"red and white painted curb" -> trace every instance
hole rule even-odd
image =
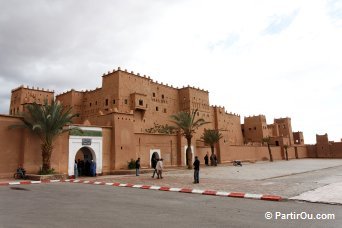
[[[273,195],[253,194],[249,193],[235,192],[229,192],[210,190],[203,190],[187,188],[175,188],[163,186],[145,185],[131,184],[129,183],[125,184],[116,182],[114,183],[100,182],[92,181],[76,180],[68,179],[63,182],[78,183],[91,184],[100,185],[104,185],[122,187],[127,187],[143,189],[155,190],[175,192],[188,193],[217,196],[230,197],[243,198],[274,201],[279,201],[283,200],[283,198],[279,196]]]
[[[53,180],[33,181],[29,181],[7,182],[0,182],[0,186],[17,185],[33,184],[48,183],[64,182],[75,183],[91,184],[98,185],[103,185],[121,187],[127,187],[143,189],[155,190],[175,192],[188,193],[217,196],[228,197],[243,198],[263,200],[276,201],[280,201],[284,199],[284,198],[274,195],[270,195],[256,194],[237,192],[229,192],[210,190],[203,190],[187,188],[175,188],[163,186],[145,185],[130,184],[130,183],[125,184],[116,182],[112,183],[93,181],[80,180],[70,179],[65,180]]]
[[[7,182],[0,182],[0,186],[17,185],[22,185],[35,184],[48,183],[52,183],[61,182],[61,180],[44,180],[40,181],[23,181]]]

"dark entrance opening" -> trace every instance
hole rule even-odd
[[[153,152],[152,156],[151,157],[151,161],[154,159],[158,160],[159,159],[159,155],[158,152]],[[152,168],[152,164],[151,162],[151,166]]]
[[[82,147],[76,154],[75,159],[77,161],[78,175],[81,176],[91,176],[90,169],[90,165],[92,160],[94,160],[93,155],[90,149],[86,147]]]
[[[279,147],[279,141],[275,141],[277,147],[278,145]]]
[[[159,155],[158,152],[153,152],[152,157],[152,158],[159,159]]]

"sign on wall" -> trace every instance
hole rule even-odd
[[[87,146],[91,145],[91,141],[92,142],[90,138],[82,138],[82,146]]]

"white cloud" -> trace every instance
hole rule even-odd
[[[44,1],[36,1],[30,4],[23,2],[19,5],[12,2],[1,2],[0,6],[5,13],[0,16],[0,46],[3,51],[0,55],[0,73],[1,91],[10,91],[14,85],[27,84],[61,91],[72,88],[79,89],[91,89],[101,85],[101,74],[119,66],[151,76],[155,80],[179,86],[192,85],[209,90],[211,104],[225,105],[228,110],[242,115],[265,114],[270,122],[275,118],[288,116],[292,117],[294,130],[302,130],[307,141],[314,143],[315,134],[328,132],[331,139],[337,140],[342,137],[338,127],[341,123],[338,118],[342,113],[339,101],[341,94],[336,88],[342,88],[342,67],[340,63],[342,50],[341,9],[340,1],[306,0],[274,1],[270,0],[254,1],[250,0],[234,1],[222,1],[218,0],[206,1],[131,1],[122,2],[102,1],[95,4],[94,1],[85,1],[81,4],[65,1],[48,4]],[[1,104],[9,104],[4,92],[1,96]],[[2,105],[0,112],[7,112],[7,105]]]

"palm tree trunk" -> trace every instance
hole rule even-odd
[[[214,166],[215,165],[214,154],[214,145],[209,146],[211,147],[211,151],[210,162],[211,164],[209,165]]]
[[[48,172],[51,168],[51,156],[53,148],[52,144],[46,142],[41,145],[42,153],[42,173],[48,173]]]
[[[288,153],[287,148],[285,148],[285,152],[286,160],[288,160]]]
[[[273,158],[271,150],[269,143],[267,143],[269,153],[270,161],[271,162],[273,162]]]
[[[186,163],[188,167],[188,169],[192,169],[192,157],[191,142],[191,138],[187,138],[187,142],[186,157]]]

